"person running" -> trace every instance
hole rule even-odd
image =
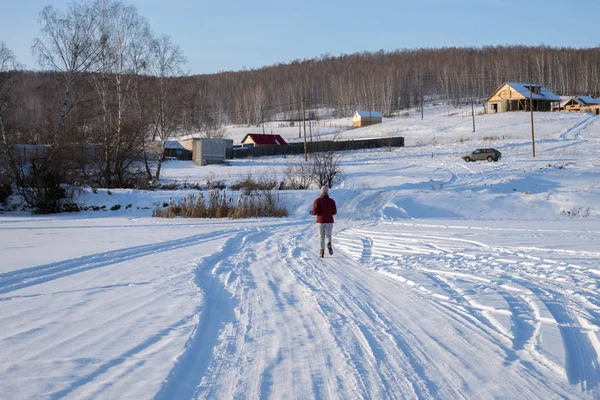
[[[316,217],[317,226],[320,238],[320,257],[324,258],[325,240],[327,237],[327,246],[329,254],[333,255],[332,240],[332,234],[334,221],[333,216],[337,214],[336,204],[334,200],[329,197],[329,189],[327,185],[322,185],[320,197],[314,200],[312,210],[310,211],[310,215],[315,215]]]

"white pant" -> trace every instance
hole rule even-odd
[[[317,226],[320,238],[320,248],[323,249],[325,248],[325,239],[327,236],[327,243],[331,243],[332,239],[333,223],[317,223]]]

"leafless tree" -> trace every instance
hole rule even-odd
[[[99,15],[92,10],[93,4],[84,1],[70,3],[66,11],[57,10],[51,6],[47,6],[40,12],[41,33],[43,37],[34,39],[33,51],[37,56],[38,62],[41,67],[54,71],[58,71],[64,74],[65,81],[64,98],[59,114],[56,132],[52,144],[57,145],[65,127],[65,119],[71,110],[73,93],[77,81],[85,72],[93,72],[91,68],[96,65],[100,55],[98,43],[96,39],[100,25]]]
[[[41,212],[58,212],[61,208],[61,199],[65,196],[61,186],[68,178],[72,171],[70,151],[73,145],[77,127],[84,125],[82,121],[88,111],[82,107],[78,113],[73,113],[74,106],[81,101],[87,92],[83,86],[78,92],[78,85],[85,86],[86,73],[92,72],[98,60],[99,52],[98,42],[95,40],[99,26],[98,14],[93,11],[93,5],[87,1],[79,3],[70,3],[66,11],[57,10],[51,6],[46,6],[40,14],[41,37],[34,40],[33,50],[41,67],[60,74],[64,78],[63,85],[64,90],[61,103],[53,115],[54,126],[47,126],[48,131],[43,134],[48,145],[39,157],[27,160],[28,165],[20,178],[21,183],[20,192],[29,205]]]
[[[100,165],[102,184],[108,187],[126,185],[125,176],[130,174],[137,148],[143,148],[144,132],[141,118],[134,108],[139,77],[148,64],[148,52],[151,36],[149,27],[145,19],[139,16],[135,7],[122,5],[119,1],[105,0],[96,0],[93,11],[99,14],[100,23],[97,40],[99,48],[99,55],[96,74],[92,75],[100,106],[100,122],[98,126],[98,136],[95,140],[102,150],[102,161]]]
[[[10,193],[10,186],[12,181],[19,179],[18,169],[18,165],[13,153],[16,140],[16,134],[11,128],[9,119],[15,106],[11,98],[12,90],[20,75],[19,71],[22,67],[16,60],[13,52],[5,46],[4,42],[0,41],[0,147],[0,172],[2,177],[0,179],[0,204]]]
[[[178,45],[174,44],[171,40],[169,36],[163,35],[151,42],[150,51],[149,72],[157,79],[155,91],[156,105],[154,124],[155,133],[154,138],[158,138],[158,162],[154,178],[155,184],[159,182],[162,164],[164,160],[164,150],[167,142],[178,126],[178,122],[176,118],[177,106],[172,100],[172,96],[176,94],[170,90],[175,82],[174,77],[183,75],[182,67],[187,61]]]
[[[285,189],[298,190],[303,190],[309,187],[313,178],[313,172],[314,166],[310,163],[302,161],[287,164],[284,173],[284,180],[283,185]]]
[[[10,150],[9,141],[7,134],[5,122],[7,114],[14,106],[10,101],[10,93],[16,81],[17,76],[17,72],[21,67],[18,62],[17,62],[13,52],[5,46],[4,42],[0,41],[0,137],[2,140],[2,150],[4,154]]]
[[[323,151],[316,152],[311,154],[312,170],[312,176],[314,181],[320,186],[327,185],[330,189],[342,173],[341,162],[342,155],[335,152],[335,151],[323,148]]]

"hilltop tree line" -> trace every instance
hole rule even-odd
[[[336,57],[329,55],[251,70],[203,75],[187,75],[183,73],[186,60],[180,48],[167,36],[155,36],[145,18],[133,7],[114,0],[86,0],[70,4],[64,11],[47,5],[40,13],[40,34],[31,45],[42,72],[25,71],[8,48],[0,41],[0,169],[7,182],[0,182],[0,202],[3,187],[13,184],[30,204],[50,211],[58,207],[56,199],[62,192],[61,183],[77,182],[106,187],[129,187],[159,182],[165,143],[176,134],[198,132],[207,137],[222,137],[224,124],[254,126],[266,121],[293,121],[301,119],[301,109],[329,108],[338,116],[350,116],[355,109],[377,110],[390,117],[395,112],[417,106],[426,98],[447,101],[459,106],[463,100],[483,100],[504,81],[532,82],[542,84],[559,95],[600,95],[600,49],[506,46],[474,48],[450,48],[364,52]],[[23,145],[45,145],[31,148]]]
[[[501,84],[507,81],[540,83],[560,95],[600,95],[600,48],[583,49],[515,46],[499,46],[478,48],[451,48],[366,52],[336,57],[327,55],[309,60],[299,60],[254,70],[185,77],[181,79],[181,88],[187,100],[186,115],[192,116],[190,130],[203,130],[203,124],[226,123],[256,125],[263,121],[299,119],[301,103],[304,99],[307,108],[327,107],[333,110],[336,116],[347,117],[356,109],[377,110],[388,116],[399,110],[419,106],[421,99],[439,99],[459,105],[461,101],[473,99],[483,101]]]

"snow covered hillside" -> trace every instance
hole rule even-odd
[[[347,152],[342,157],[343,176],[329,192],[338,204],[332,254],[319,259],[314,220],[308,213],[318,190],[280,192],[290,214],[289,218],[238,220],[151,219],[151,209],[171,198],[181,198],[195,191],[80,190],[75,201],[105,209],[50,216],[33,216],[18,212],[0,214],[0,398],[189,399],[269,398],[550,399],[600,399],[600,118],[585,114],[535,113],[536,157],[532,158],[529,113],[478,115],[474,134],[470,115],[439,106],[427,108],[423,121],[417,113],[385,120],[383,124],[337,133],[323,129],[320,133],[344,139],[374,137],[404,136],[407,147]],[[187,162],[166,162],[163,181],[191,184],[220,181],[230,185],[250,176],[281,179],[286,166],[301,160],[302,156],[233,160],[229,166],[195,167]],[[494,147],[503,153],[501,161],[465,163],[459,155],[483,147]],[[297,130],[288,131],[286,140],[297,139]]]

